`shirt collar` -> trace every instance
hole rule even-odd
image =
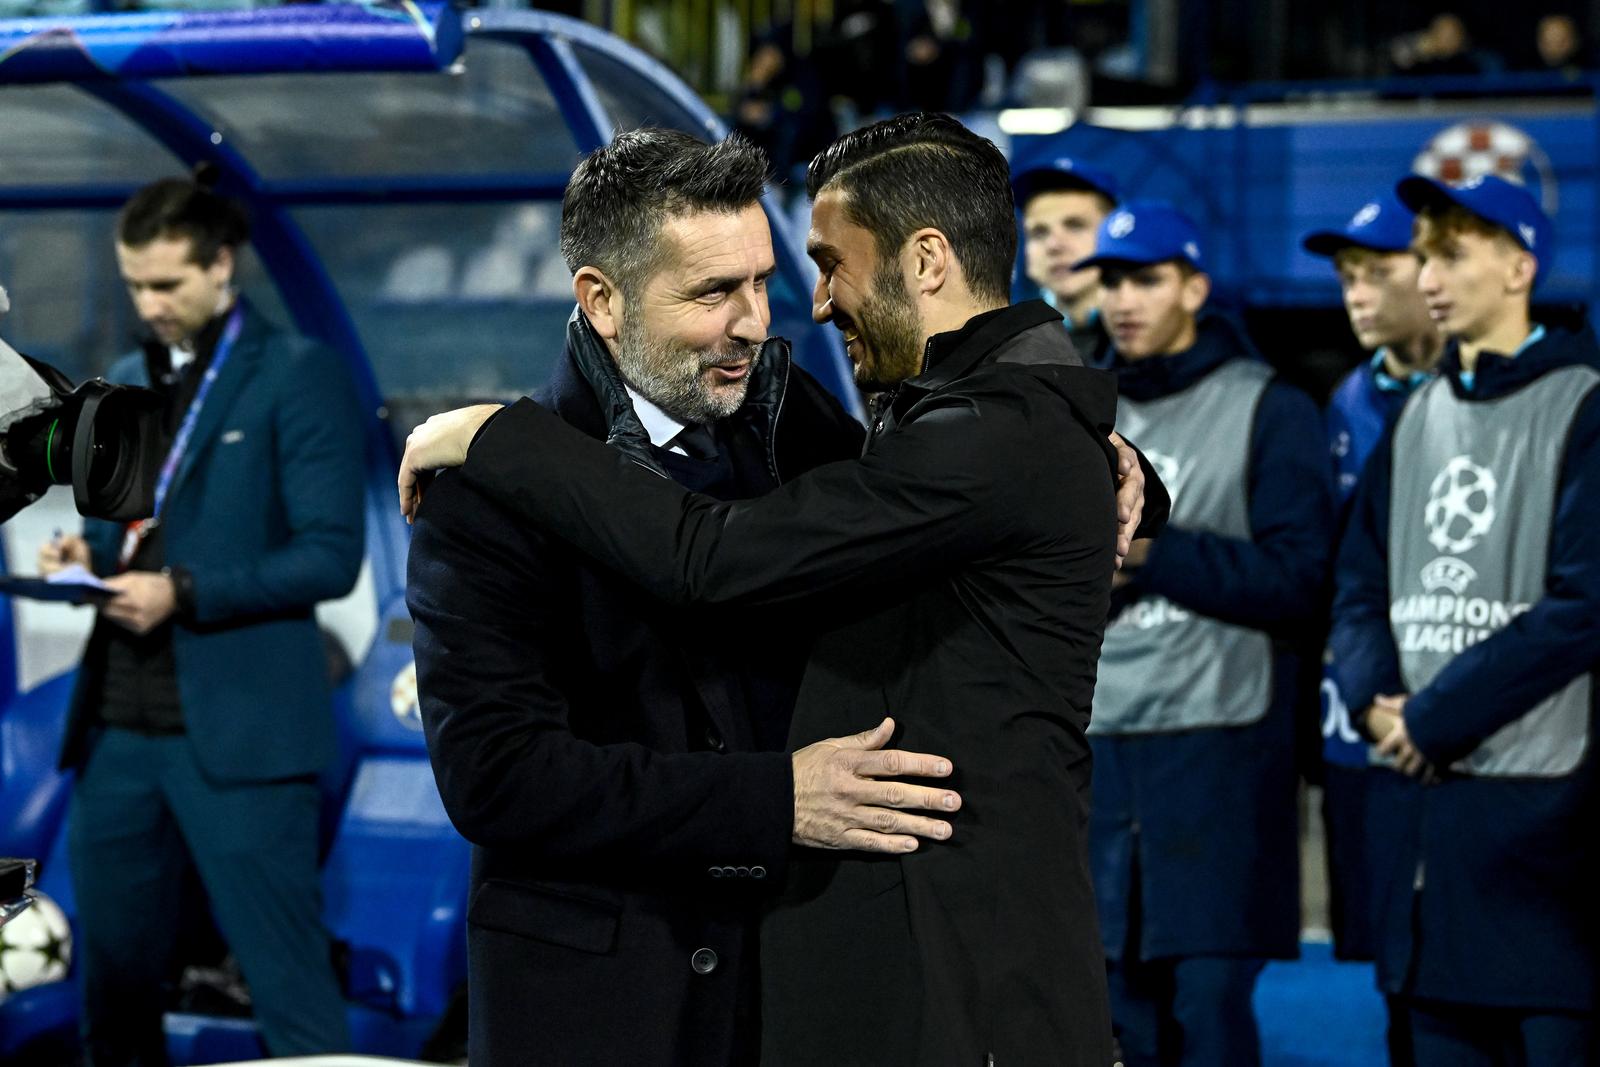
[[[1096,306],[1091,308],[1081,323],[1075,320],[1071,314],[1056,306],[1057,311],[1061,314],[1065,328],[1071,330],[1092,325],[1100,319],[1100,309]]]
[[[1541,323],[1535,325],[1528,336],[1511,355],[1514,357],[1519,356],[1529,348],[1543,340],[1546,334],[1545,326]]]
[[[1527,338],[1511,353],[1509,358],[1515,358],[1522,355],[1526,350],[1545,339],[1546,333],[1545,326],[1541,323],[1534,325]],[[1464,389],[1469,392],[1474,391],[1476,374],[1462,369],[1457,371],[1457,377]]]
[[[1004,306],[976,315],[956,330],[934,335],[925,342],[923,372],[906,383],[926,391],[932,391],[941,388],[970,371],[1001,344],[1023,331],[1048,321],[1060,321],[1060,314],[1042,301],[1030,300],[1018,304]]]
[[[665,411],[628,384],[624,384],[635,413],[646,431],[653,447],[664,448],[690,425],[678,419]]]
[[[1375,352],[1370,362],[1374,381],[1378,389],[1385,392],[1409,392],[1427,382],[1433,375],[1430,371],[1413,371],[1403,380],[1395,377],[1386,370],[1386,360],[1390,350],[1388,346],[1380,346]]]

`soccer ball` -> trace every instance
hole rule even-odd
[[[1488,533],[1496,517],[1495,498],[1497,483],[1492,471],[1473,463],[1465,454],[1451,459],[1432,481],[1424,518],[1430,530],[1429,540],[1439,552],[1455,554],[1470,550]]]
[[[395,677],[391,686],[391,710],[401,725],[411,730],[422,731],[415,661],[411,661]]]
[[[0,928],[0,1003],[16,992],[37,986],[63,980],[67,977],[71,960],[71,929],[61,908],[45,894],[36,892],[34,904]]]

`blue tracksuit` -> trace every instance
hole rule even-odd
[[[1595,761],[1590,753],[1573,773],[1559,778],[1450,776],[1430,787],[1388,771],[1372,771],[1370,838],[1378,885],[1375,918],[1380,986],[1387,992],[1458,1003],[1537,1011],[1588,1012],[1595,1004]],[[1560,468],[1544,595],[1510,624],[1458,654],[1430,684],[1411,696],[1404,715],[1412,740],[1432,764],[1443,768],[1593,666],[1600,657],[1600,393],[1586,399],[1571,425]],[[1399,658],[1391,631],[1388,558],[1392,428],[1378,441],[1357,494],[1338,558],[1332,646],[1341,690],[1353,709],[1366,709],[1376,694],[1402,692]],[[1549,330],[1511,357],[1481,354],[1470,389],[1461,381],[1459,360],[1452,346],[1440,367],[1458,397],[1481,402],[1511,394],[1551,370],[1577,363],[1600,366],[1600,350],[1590,329]]]
[[[1095,762],[1091,860],[1108,958],[1156,959],[1187,956],[1293,957],[1298,951],[1299,915],[1293,717],[1297,660],[1281,650],[1275,657],[1269,713],[1252,725],[1129,736],[1091,736]],[[1333,537],[1334,513],[1322,419],[1313,401],[1300,390],[1274,380],[1261,396],[1250,431],[1248,470],[1249,541],[1169,525],[1125,593],[1160,595],[1189,610],[1279,636],[1297,636],[1320,621]],[[1205,316],[1195,346],[1174,356],[1115,362],[1121,395],[1138,401],[1180,392],[1230,360],[1258,358],[1243,334],[1222,317]]]
[[[1371,959],[1374,954],[1370,924],[1372,874],[1365,844],[1368,745],[1354,729],[1331,667],[1325,667],[1322,688],[1324,822],[1326,827],[1331,896],[1331,920],[1336,954],[1342,959]],[[1432,377],[1419,371],[1402,381],[1384,371],[1385,350],[1380,349],[1370,360],[1354,369],[1334,391],[1325,414],[1335,473],[1342,525],[1366,461],[1412,391]]]

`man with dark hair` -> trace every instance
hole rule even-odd
[[[1549,267],[1554,227],[1527,189],[1488,175],[1455,186],[1413,175],[1397,185],[1397,196],[1418,214],[1413,246],[1420,258],[1419,289],[1446,343],[1437,377],[1417,388],[1377,444],[1360,483],[1338,558],[1331,644],[1341,690],[1387,765],[1369,780],[1368,833],[1379,884],[1372,912],[1379,984],[1400,1014],[1419,1067],[1594,1063],[1597,935],[1593,906],[1600,851],[1596,846],[1595,672],[1600,660],[1600,514],[1594,482],[1600,467],[1600,347],[1590,326],[1534,322],[1530,295]]]
[[[401,473],[403,506],[412,509],[413,471],[466,457],[458,480],[519,522],[547,532],[665,602],[801,615],[816,629],[788,736],[796,752],[794,839],[783,895],[762,929],[763,1064],[1047,1063],[1105,1067],[1111,1051],[1104,981],[1084,846],[1089,764],[1085,732],[1119,535],[1114,497],[1117,456],[1105,440],[1115,408],[1110,377],[1079,366],[1054,312],[1038,302],[1008,308],[1004,294],[1015,243],[1007,165],[994,146],[943,115],[892,118],[843,138],[814,162],[809,184],[816,197],[808,248],[820,270],[812,313],[842,330],[860,386],[875,393],[870,437],[859,461],[826,464],[754,498],[721,502],[653,476],[633,458],[588,440],[530,401],[500,412],[466,451],[486,413],[448,416],[415,434]],[[825,833],[797,801],[814,779],[799,757],[888,712],[896,716],[901,744],[951,756],[955,794],[896,782],[875,816],[882,856],[830,852],[853,838]],[[925,805],[949,813],[960,803],[959,828],[893,809]],[[1151,528],[1166,508],[1152,478]]]
[[[363,553],[362,468],[359,411],[351,381],[333,353],[268,324],[234,291],[233,278],[248,229],[241,206],[188,179],[167,179],[137,192],[117,219],[118,266],[151,340],[107,372],[112,382],[154,387],[165,396],[170,446],[157,486],[155,517],[125,526],[91,519],[80,537],[60,538],[40,550],[42,571],[76,562],[101,574],[117,594],[99,610],[73,696],[60,765],[77,771],[67,835],[76,893],[86,1046],[94,1066],[166,1064],[163,1028],[185,870],[192,864],[248,985],[265,1047],[276,1056],[338,1051],[348,1046],[344,1008],[321,919],[317,858],[320,795],[315,779],[334,754],[333,724],[323,649],[312,608],[353,588]]]
[[[1418,288],[1419,261],[1411,249],[1414,214],[1390,191],[1362,205],[1341,229],[1310,232],[1301,242],[1308,252],[1331,259],[1338,275],[1345,308],[1356,339],[1372,355],[1352,370],[1335,390],[1325,411],[1341,514],[1347,510],[1370,454],[1411,393],[1430,380],[1444,344]],[[1325,655],[1321,687],[1323,752],[1322,783],[1330,916],[1334,953],[1338,959],[1371,960],[1375,952],[1371,915],[1377,883],[1371,862],[1371,840],[1366,828],[1371,780],[1379,772],[1372,766],[1370,746],[1354,728],[1330,657]],[[1388,1037],[1392,1067],[1404,1067],[1410,1060],[1403,1029],[1391,1015]]]
[[[1099,267],[1123,426],[1145,443],[1174,496],[1171,523],[1158,542],[1133,546],[1104,641],[1092,736],[1095,770],[1090,846],[1118,1038],[1128,1067],[1251,1067],[1261,1061],[1251,994],[1265,958],[1295,956],[1299,931],[1294,710],[1302,665],[1289,650],[1321,623],[1333,531],[1331,481],[1318,411],[1311,398],[1279,379],[1230,320],[1203,311],[1210,294],[1201,237],[1193,221],[1165,201],[1123,203],[1101,224],[1095,254],[1078,265]]]
[[[1022,217],[1025,275],[1061,314],[1077,353],[1090,365],[1100,365],[1108,356],[1109,341],[1100,312],[1101,285],[1098,268],[1078,268],[1077,263],[1093,255],[1098,227],[1117,205],[1118,197],[1115,181],[1109,174],[1078,158],[1053,155],[1021,165],[1012,178],[1013,190]]]
[[[832,847],[898,848],[912,838],[877,830],[892,808],[953,809],[953,791],[874,781],[881,776],[939,776],[935,758],[883,749],[890,728],[811,745],[791,756],[782,750],[811,625],[803,616],[675,609],[517,518],[500,492],[456,476],[439,479],[416,526],[408,571],[422,713],[441,796],[457,828],[476,846],[469,928],[472,1063],[521,1067],[531,1064],[752,1064],[758,1054],[756,928],[760,905],[786,869],[791,840]],[[709,146],[677,131],[643,130],[623,134],[579,163],[564,196],[561,240],[578,303],[554,377],[539,399],[573,428],[666,480],[727,501],[761,495],[821,464],[858,454],[862,428],[767,335],[766,283],[776,266],[762,206],[766,157],[740,137]],[[909,818],[906,831],[937,839],[949,831],[942,819]],[[871,727],[893,708],[859,713],[848,732]]]

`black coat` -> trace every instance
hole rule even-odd
[[[664,605],[539,534],[479,487],[447,474],[429,489],[415,529],[408,574],[422,717],[439,788],[452,822],[475,846],[469,915],[470,1049],[473,1065],[730,1065],[750,1062],[756,1037],[755,928],[761,903],[784,869],[792,824],[792,770],[782,747],[805,649],[752,619]],[[766,354],[743,409],[727,421],[736,452],[780,480],[820,462],[858,453],[862,430],[820,387],[776,348]],[[580,431],[647,465],[657,462],[612,364],[584,320],[576,320],[546,403]]]
[[[1085,851],[1090,759],[1085,734],[1109,595],[1114,550],[1113,459],[1104,437],[1116,409],[1113,377],[1079,367],[1054,312],[1034,302],[982,315],[929,343],[924,374],[904,384],[879,421],[862,460],[822,467],[759,500],[724,504],[689,493],[588,442],[532,403],[517,404],[493,421],[470,451],[464,480],[668,601],[730,605],[825,604],[831,622],[810,654],[791,733],[792,746],[860,730],[891,713],[900,725],[897,746],[951,756],[965,802],[952,839],[901,857],[815,852],[795,856],[782,900],[763,925],[763,1064],[841,1065],[1040,1064],[1102,1067],[1112,1059],[1105,979]],[[1165,492],[1152,479],[1147,534],[1165,518]]]

